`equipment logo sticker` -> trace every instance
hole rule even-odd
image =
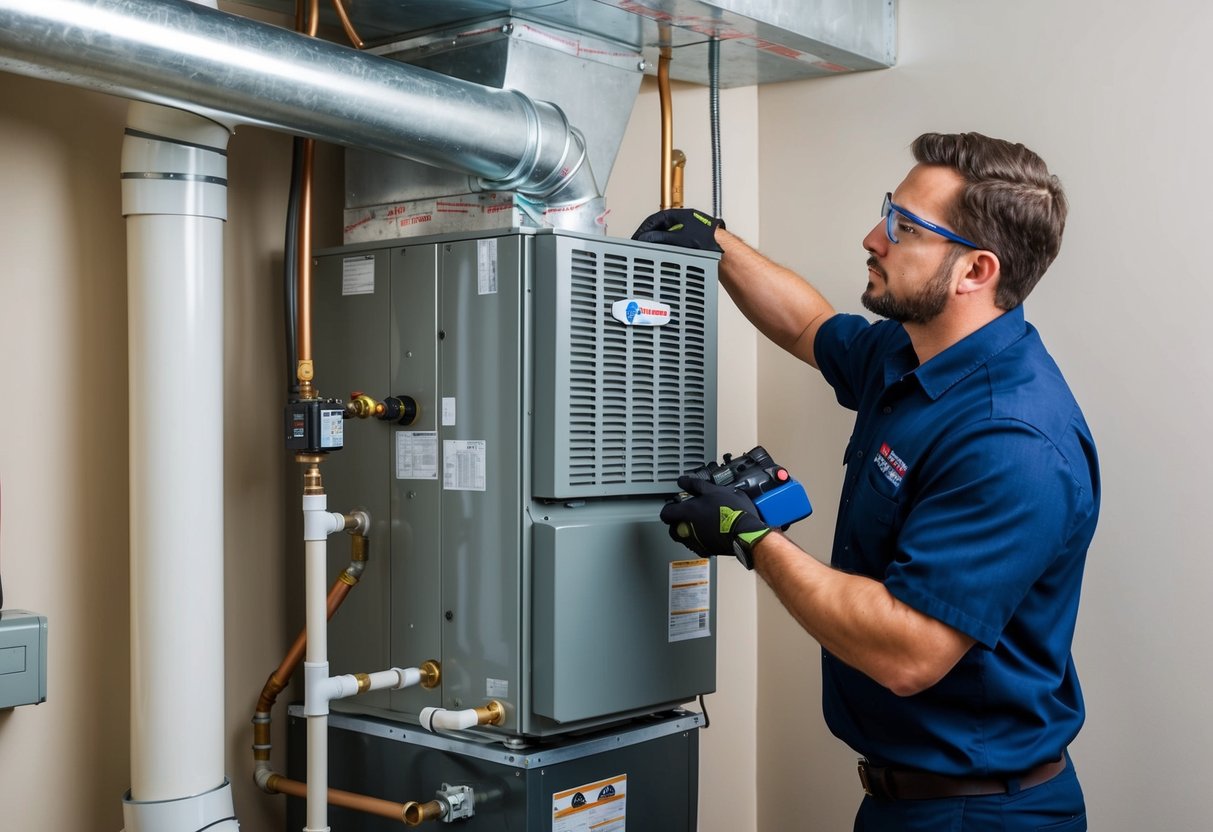
[[[908,469],[907,465],[891,448],[887,443],[882,443],[874,461],[878,468],[896,489],[900,486]]]
[[[669,323],[672,319],[670,306],[651,300],[635,298],[626,298],[614,302],[611,309],[612,317],[628,326],[661,326]]]

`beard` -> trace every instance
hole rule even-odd
[[[964,251],[955,248],[944,260],[937,271],[915,295],[900,298],[888,288],[888,275],[873,256],[868,259],[867,265],[881,275],[885,282],[885,291],[879,295],[874,294],[874,286],[870,283],[861,298],[863,306],[879,316],[901,323],[927,324],[945,309],[950,294],[951,270]]]

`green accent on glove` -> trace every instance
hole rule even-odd
[[[694,218],[709,227],[713,227],[716,221],[712,218],[693,210],[691,213]]]
[[[719,529],[722,534],[730,534],[733,526],[736,522],[745,512],[723,505],[719,506]]]
[[[736,535],[737,539],[744,545],[752,550],[754,545],[774,529],[768,527],[763,529],[751,532],[743,532]]]

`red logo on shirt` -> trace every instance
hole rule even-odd
[[[887,443],[882,443],[878,453],[874,459],[877,466],[894,487],[899,487],[907,471],[907,467],[905,463],[891,448]]]

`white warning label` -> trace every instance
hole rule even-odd
[[[443,488],[447,490],[486,491],[486,440],[443,440]]]
[[[710,562],[707,558],[672,562],[669,569],[669,620],[668,641],[673,642],[710,636]]]
[[[370,294],[374,292],[374,258],[372,254],[363,256],[343,258],[342,283],[342,295]]]
[[[437,480],[438,439],[436,431],[397,431],[396,436],[396,479]]]
[[[498,269],[497,238],[490,238],[478,240],[478,291],[480,295],[497,293],[498,287]]]
[[[552,800],[553,821],[552,832],[621,832],[625,831],[627,775],[620,775],[609,779],[587,784],[554,794]]]

